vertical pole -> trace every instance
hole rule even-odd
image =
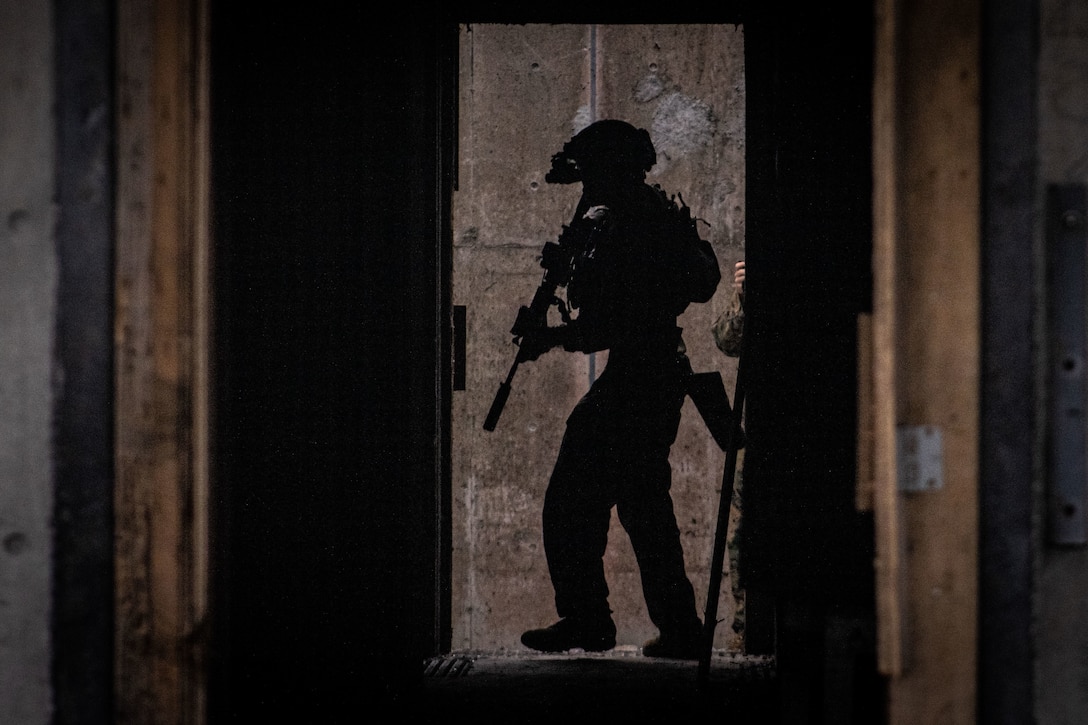
[[[704,689],[708,681],[715,629],[718,622],[718,606],[728,533],[728,526],[738,455],[735,439],[736,433],[742,423],[744,402],[744,362],[748,336],[746,330],[739,358],[733,405],[733,421],[727,436],[726,460],[724,466],[715,534],[706,606],[703,619],[702,644],[698,670],[698,686]]]

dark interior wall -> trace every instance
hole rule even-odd
[[[51,606],[53,658],[52,665],[55,721],[74,724],[111,722],[113,715],[113,615],[113,338],[112,249],[114,204],[112,167],[113,145],[113,4],[105,0],[84,3],[65,0],[54,3],[56,98],[56,250],[58,266],[53,377],[59,381],[53,411],[55,498],[53,516],[54,574]]]
[[[1039,3],[1034,0],[994,0],[984,4],[982,71],[982,234],[982,350],[979,555],[979,723],[1031,722],[1034,717],[1036,651],[1033,639],[1033,621],[1035,533],[1033,528],[1035,413],[1030,404],[1036,393],[1034,313],[1036,268],[1033,260],[1039,160],[1035,145],[1039,130]]]
[[[855,722],[884,722],[885,695],[876,670],[872,514],[856,508],[858,314],[871,311],[871,175],[872,9],[869,1],[785,12],[764,6],[746,16],[747,178],[746,235],[747,286],[744,368],[748,441],[743,466],[742,519],[739,535],[740,578],[748,599],[749,645],[775,654],[783,706],[790,722],[829,722],[849,713]],[[829,687],[848,672],[849,698],[828,699]]]
[[[363,4],[318,3],[260,6],[248,11],[213,2],[212,99],[216,334],[216,466],[214,483],[212,709],[217,721],[298,708],[321,722],[408,684],[441,642],[436,623],[440,505],[437,496],[444,436],[441,420],[443,382],[437,366],[445,340],[439,242],[437,37],[427,10],[408,23],[375,22]]]
[[[869,603],[872,583],[872,516],[855,512],[857,357],[857,316],[871,309],[871,151],[872,5],[866,1],[783,13],[766,6],[746,14],[747,172],[746,246],[750,348],[746,354],[748,447],[744,467],[744,522],[741,529],[741,573],[746,586],[781,595]]]

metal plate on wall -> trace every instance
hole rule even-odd
[[[1088,494],[1088,467],[1086,463],[1086,430],[1085,425],[1086,391],[1084,366],[1086,338],[1086,283],[1085,186],[1080,184],[1050,185],[1047,191],[1047,225],[1049,364],[1047,497],[1048,542],[1055,545],[1083,545],[1088,542],[1088,524],[1085,517]]]

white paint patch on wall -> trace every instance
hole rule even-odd
[[[680,159],[692,153],[700,151],[709,146],[715,133],[716,124],[711,107],[701,100],[687,96],[678,92],[674,92],[662,97],[654,113],[651,132],[658,154],[660,164],[663,158],[668,161]]]
[[[578,108],[572,121],[572,136],[589,126],[595,119],[595,113],[593,108],[587,104],[583,104]]]

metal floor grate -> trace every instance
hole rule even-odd
[[[465,675],[471,668],[475,658],[461,655],[451,655],[432,658],[425,662],[424,675],[428,677],[457,677]]]

